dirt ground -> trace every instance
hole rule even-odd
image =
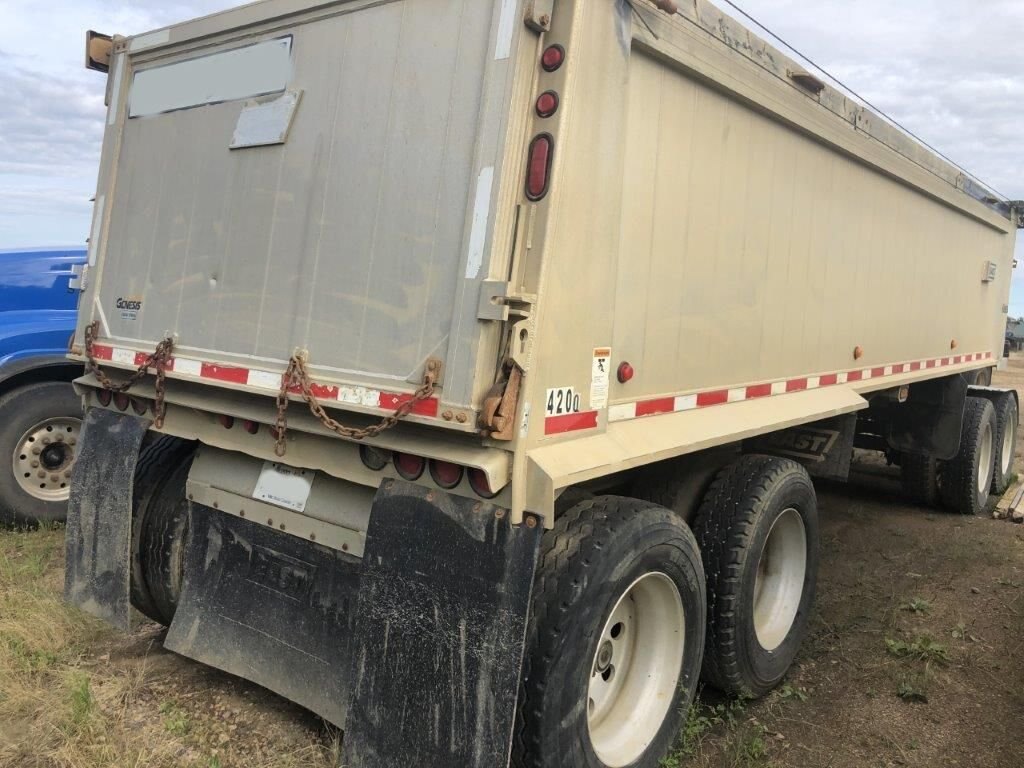
[[[823,549],[818,600],[810,636],[785,685],[762,702],[727,702],[707,691],[689,714],[678,752],[664,762],[665,768],[784,768],[867,768],[892,766],[1010,768],[1024,763],[1024,527],[986,517],[967,518],[910,506],[898,498],[898,474],[872,463],[861,465],[851,486],[819,486]],[[179,658],[161,649],[161,630],[150,625],[124,638],[62,605],[63,531],[50,530],[30,533],[0,533],[0,766],[72,768],[194,766],[206,768],[337,765],[340,735],[309,714],[256,687]],[[1024,357],[1016,357],[994,383],[1024,390]]]

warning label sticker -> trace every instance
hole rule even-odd
[[[601,410],[606,408],[608,403],[610,382],[611,348],[595,348],[593,357],[590,402],[591,410]]]

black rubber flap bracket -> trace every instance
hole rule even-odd
[[[542,532],[539,523],[512,528],[505,510],[402,482],[387,481],[375,499],[367,538],[352,647],[352,696],[345,732],[342,765],[354,768],[393,768],[405,765],[438,768],[494,768],[508,765],[531,593]]]
[[[142,442],[151,422],[104,409],[94,408],[87,412],[76,458],[69,502],[66,536],[65,600],[123,630],[129,629],[131,615],[130,594],[132,506],[134,474]]]

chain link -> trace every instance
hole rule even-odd
[[[155,397],[155,426],[158,430],[163,427],[165,416],[166,369],[173,357],[174,340],[169,337],[160,342],[155,349],[126,381],[121,383],[114,382],[103,372],[94,355],[93,348],[99,332],[99,321],[94,321],[85,328],[85,353],[87,360],[87,370],[93,374],[104,389],[114,393],[124,393],[140,382],[149,372],[150,368],[156,368]]]
[[[376,424],[363,428],[356,428],[344,425],[330,417],[313,392],[313,384],[306,368],[305,358],[294,354],[282,379],[282,384],[277,399],[276,442],[275,454],[282,458],[287,452],[287,411],[289,403],[289,393],[293,388],[298,387],[311,413],[328,429],[343,437],[357,441],[375,437],[392,428],[411,414],[418,404],[431,398],[434,394],[441,366],[440,361],[432,358],[427,363],[423,382],[410,399],[402,403],[395,411]]]

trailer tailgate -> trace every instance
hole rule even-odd
[[[445,361],[444,400],[469,405],[492,382],[475,382],[476,360],[487,324],[476,321],[481,281],[489,276],[488,253],[504,121],[494,118],[512,79],[501,4],[472,0],[316,3],[294,12],[295,3],[271,0],[131,41],[115,62],[106,153],[114,157],[98,201],[102,235],[90,255],[99,270],[91,308],[81,322],[100,321],[101,336],[131,350],[150,351],[164,336],[175,335],[177,354],[204,362],[279,373],[296,350],[304,350],[316,380],[401,392],[422,379],[425,360],[435,356]]]

